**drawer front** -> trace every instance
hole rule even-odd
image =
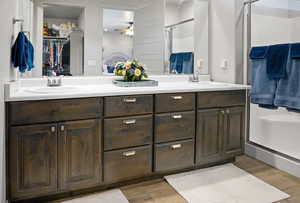
[[[156,106],[155,106],[157,114],[158,113],[170,112],[187,111],[194,110],[195,108],[195,94],[193,93],[184,93],[180,94],[166,94],[156,95],[155,102]]]
[[[204,92],[198,93],[198,108],[204,108],[221,107],[232,106],[245,105],[246,103],[246,91],[223,91],[219,92]]]
[[[155,146],[155,171],[158,172],[177,170],[192,167],[194,164],[194,141],[192,140],[188,140],[186,141],[176,142],[165,144],[160,144]]]
[[[127,117],[123,118],[105,119],[104,122],[104,150],[108,150],[124,148],[144,145],[151,144],[153,139],[152,133],[153,119],[152,115],[145,116]]]
[[[15,125],[50,122],[54,122],[72,120],[77,120],[97,118],[102,116],[103,102],[102,98],[88,98],[86,99],[80,99],[58,100],[37,101],[15,102],[9,103],[9,114],[10,124]]]
[[[152,113],[153,111],[153,96],[151,95],[142,95],[140,96],[126,96],[110,97],[106,97],[105,100],[105,111],[104,115],[107,117],[128,116],[132,115],[136,115]]]
[[[194,138],[195,134],[195,112],[193,111],[189,111],[191,112],[171,113],[163,114],[159,114],[155,116],[155,142],[158,143],[173,141],[186,139],[189,138]]]
[[[128,179],[133,178],[141,177],[150,174],[152,169],[152,146],[145,146],[147,147],[131,148],[126,150],[122,150],[107,152],[104,153],[104,182],[109,183],[117,182]]]

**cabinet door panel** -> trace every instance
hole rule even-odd
[[[198,111],[198,124],[197,129],[196,160],[196,164],[204,164],[210,162],[214,162],[220,160],[222,157],[222,139],[223,135],[222,130],[222,124],[223,116],[220,115],[220,109],[214,109],[208,110]]]
[[[65,190],[81,189],[87,187],[93,186],[98,184],[101,180],[101,172],[100,165],[101,161],[100,152],[101,133],[100,128],[101,128],[101,124],[99,120],[86,120],[84,121],[67,122],[59,125],[59,129],[60,131],[59,135],[60,155],[60,166],[59,183],[60,189]]]
[[[57,132],[56,125],[36,125],[30,126],[14,127],[10,129],[10,134],[9,141],[10,145],[9,156],[9,171],[11,179],[10,181],[11,197],[13,199],[18,199],[34,197],[51,194],[57,192]]]
[[[232,107],[234,108],[230,108],[226,109],[226,117],[224,129],[225,129],[224,146],[225,155],[228,157],[232,157],[237,156],[242,154],[243,148],[244,133],[245,127],[244,129],[245,115],[245,107]]]

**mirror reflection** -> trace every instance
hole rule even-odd
[[[196,72],[203,74],[208,74],[208,0],[130,0],[126,1],[118,0],[92,0],[88,1],[74,0],[17,0],[23,2],[19,12],[21,17],[25,20],[26,30],[30,31],[30,39],[35,49],[35,67],[30,74],[22,74],[26,77],[36,77],[57,75],[72,76],[83,76],[112,75],[116,63],[136,59],[144,65],[149,75],[172,74],[192,74]]]
[[[66,6],[56,5],[51,5],[49,4],[44,6],[43,31],[43,72],[43,76],[56,76],[60,75],[69,76],[78,76],[83,75],[84,71],[84,65],[83,63],[84,59],[83,54],[84,38],[84,34],[82,26],[83,24],[83,13],[84,9],[79,7]]]

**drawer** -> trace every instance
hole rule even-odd
[[[106,97],[104,101],[105,105],[104,115],[107,117],[127,116],[145,114],[152,113],[153,111],[153,96],[151,95],[141,95],[137,96],[126,96],[110,97]]]
[[[152,133],[153,123],[153,118],[151,114],[146,116],[126,117],[122,118],[104,119],[104,150],[108,150],[124,148],[144,145],[151,144],[153,139]]]
[[[195,134],[195,114],[194,110],[189,112],[173,113],[159,114],[155,116],[155,142],[157,143],[173,141],[186,139],[189,138],[194,138]]]
[[[104,181],[107,183],[111,183],[133,178],[141,177],[150,174],[152,170],[152,146],[145,146],[147,147],[130,148],[130,149],[114,151],[104,153]]]
[[[223,91],[219,92],[204,92],[198,93],[198,108],[202,108],[221,107],[232,106],[245,105],[246,103],[246,91]]]
[[[187,111],[194,110],[195,108],[195,94],[193,93],[183,93],[181,94],[166,94],[156,95],[155,100],[155,104],[156,112],[159,113],[170,112]]]
[[[164,144],[159,144],[155,146],[155,171],[158,172],[176,170],[188,168],[193,166],[194,164],[194,141],[192,140],[188,140],[186,141],[176,142]]]
[[[36,101],[17,102],[13,102],[9,103],[9,116],[10,124],[15,125],[38,123],[55,122],[73,120],[91,119],[100,117],[102,116],[103,102],[102,98],[89,98],[85,99],[78,99],[58,100]]]

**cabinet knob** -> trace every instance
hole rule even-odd
[[[123,101],[126,103],[134,103],[138,100],[135,98],[125,98]]]
[[[184,98],[181,96],[172,96],[172,99],[175,100],[182,100]]]
[[[136,120],[134,119],[132,120],[124,120],[123,123],[127,125],[135,124],[136,122]]]
[[[231,112],[230,109],[227,109],[226,112],[228,114],[232,113]]]
[[[124,151],[123,156],[128,157],[130,157],[136,155],[136,151],[128,151],[130,152],[125,152]]]
[[[225,112],[223,109],[221,112],[224,116]]]
[[[175,119],[182,119],[183,116],[181,115],[173,115],[172,118]]]
[[[54,126],[51,127],[51,132],[54,133],[56,132],[56,127]]]
[[[171,149],[174,150],[182,148],[182,145],[181,144],[175,144],[177,145],[173,145],[172,144]]]
[[[60,128],[60,129],[63,133],[65,130],[65,126],[63,124]]]

